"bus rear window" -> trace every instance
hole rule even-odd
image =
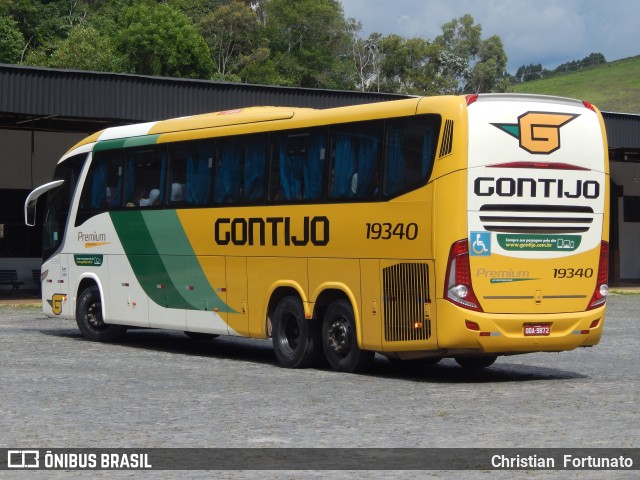
[[[386,150],[384,171],[383,194],[386,198],[400,194],[427,182],[432,169],[441,121],[439,115],[424,115],[420,116],[394,119],[387,121],[386,138]]]

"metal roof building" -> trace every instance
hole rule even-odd
[[[405,98],[399,95],[267,86],[219,82],[200,80],[40,68],[0,64],[0,128],[21,128],[54,131],[70,131],[91,133],[107,126],[161,119],[253,106],[287,106],[324,108]]]

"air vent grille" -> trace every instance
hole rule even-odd
[[[441,158],[448,155],[452,153],[453,135],[453,129],[454,123],[451,119],[445,121],[443,132],[441,145],[439,155],[440,159]]]
[[[493,232],[506,233],[566,234],[575,233],[583,233],[589,230],[594,221],[594,213],[592,208],[580,206],[554,205],[483,205],[480,209],[479,218],[485,230]]]
[[[383,269],[384,309],[384,319],[385,341],[398,341],[425,340],[431,336],[430,320],[425,317],[425,305],[429,302],[428,273],[428,268],[426,264],[418,263],[401,263]]]

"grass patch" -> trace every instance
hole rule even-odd
[[[619,289],[611,288],[609,292],[610,294],[621,295],[640,295],[640,288],[636,289]]]
[[[640,113],[640,55],[557,76],[542,80],[538,80],[512,86],[510,90],[515,93],[524,93],[553,95],[574,98],[589,101],[603,111],[613,112]]]
[[[42,303],[34,300],[34,303],[16,303],[14,304],[10,303],[0,304],[0,311],[9,309],[14,310],[20,310],[24,309],[24,310],[37,308],[40,309],[42,308]]]

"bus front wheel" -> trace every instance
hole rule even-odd
[[[331,303],[324,314],[321,333],[324,352],[329,363],[335,371],[358,372],[366,370],[372,364],[375,352],[362,350],[358,346],[353,309],[350,303],[344,299],[340,299]]]
[[[102,309],[100,292],[97,286],[94,285],[82,291],[78,298],[76,309],[76,321],[79,328],[84,337],[93,341],[109,342],[119,340],[126,332],[126,327],[121,325],[111,325],[104,323],[102,315]]]
[[[315,320],[307,320],[301,300],[295,296],[287,296],[280,300],[274,312],[272,330],[272,338],[274,351],[278,361],[283,367],[292,368],[307,368],[316,362],[321,352],[321,348],[319,336],[319,329]]]

